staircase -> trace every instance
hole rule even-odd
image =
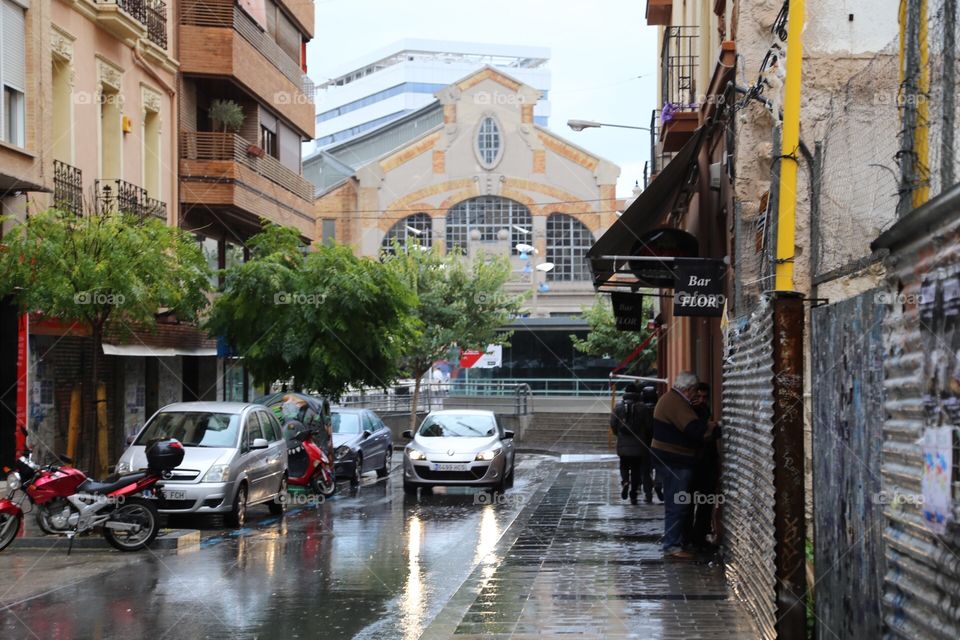
[[[556,413],[540,412],[534,414],[530,425],[525,430],[519,444],[521,449],[545,450],[557,453],[573,454],[584,453],[613,453],[615,448],[610,434],[608,413]]]

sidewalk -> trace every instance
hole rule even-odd
[[[530,500],[508,536],[500,541],[494,553],[500,562],[481,563],[425,632],[422,638],[535,638],[577,635],[596,638],[719,639],[757,637],[746,610],[734,600],[726,585],[722,567],[662,559],[658,543],[662,530],[662,505],[632,505],[619,499],[619,483],[614,463],[559,464],[552,478]]]

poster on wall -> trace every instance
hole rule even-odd
[[[953,426],[943,426],[941,427],[930,427],[925,430],[923,438],[923,468],[921,481],[923,517],[927,528],[938,534],[945,534],[947,524],[951,517],[951,485],[953,442]]]
[[[238,0],[238,6],[260,26],[265,32],[268,28],[266,14],[266,0]]]

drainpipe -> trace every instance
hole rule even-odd
[[[779,194],[779,211],[777,223],[776,267],[775,287],[777,291],[794,291],[794,271],[798,166],[802,59],[803,55],[802,32],[804,24],[804,0],[792,0],[789,7],[786,72],[782,134],[781,178]]]

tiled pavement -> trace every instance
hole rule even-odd
[[[423,638],[519,638],[568,637],[670,639],[706,639],[751,638],[757,636],[746,612],[727,590],[722,567],[712,564],[663,560],[657,542],[662,531],[662,505],[633,505],[620,500],[615,467],[610,463],[560,464],[538,492],[532,495],[507,538],[482,562],[424,633]]]

